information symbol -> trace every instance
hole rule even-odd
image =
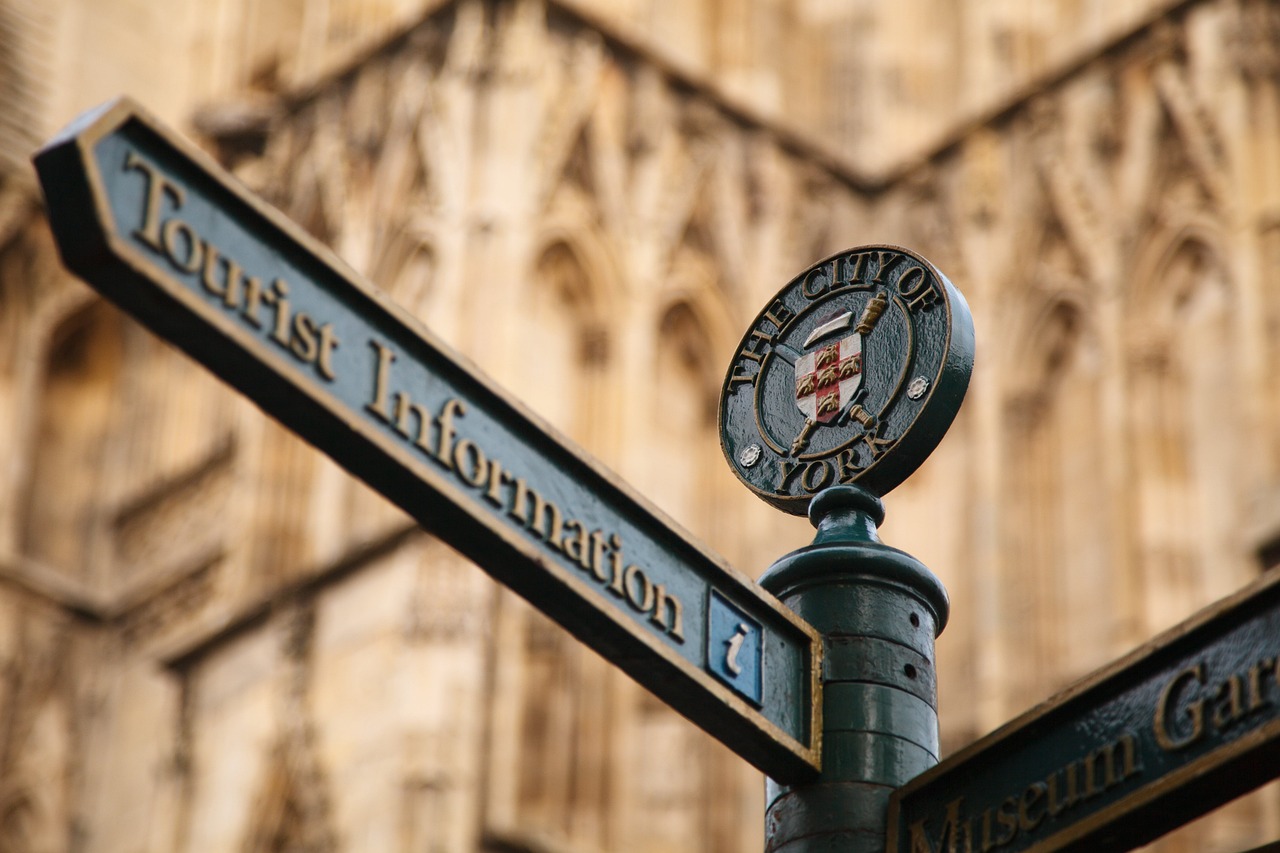
[[[763,681],[762,672],[763,630],[761,625],[713,589],[709,596],[707,614],[706,667],[716,677],[757,707],[761,706]]]
[[[735,676],[742,674],[742,666],[738,663],[737,659],[742,647],[743,641],[749,636],[750,626],[744,623],[739,623],[737,631],[731,639],[725,642],[728,647],[724,664],[726,669]]]

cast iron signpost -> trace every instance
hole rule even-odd
[[[819,638],[806,623],[675,528],[613,477],[558,437],[276,211],[256,199],[206,157],[124,99],[84,116],[35,157],[53,230],[66,265],[156,332],[176,344],[525,598],[760,769],[779,779],[804,779],[819,766]]]
[[[894,794],[890,814],[890,852],[905,853],[1077,850],[1122,850],[1145,843],[1280,775],[1280,575],[1275,574],[1215,605],[940,764]]]
[[[163,337],[172,341],[771,777],[768,784],[766,850],[790,853],[1010,853],[1023,850],[1119,850],[1145,842],[1280,774],[1280,575],[1221,603],[939,765],[934,642],[950,610],[945,589],[922,563],[878,541],[882,495],[908,477],[937,445],[959,409],[973,364],[974,327],[963,298],[931,263],[904,248],[880,245],[847,250],[816,264],[788,283],[753,321],[726,374],[720,405],[721,442],[730,468],[752,492],[778,509],[809,516],[818,529],[813,544],[780,558],[755,585],[706,552],[605,471],[542,424],[305,234],[128,100],[120,100],[81,118],[35,157],[53,230],[66,265]]]
[[[959,410],[973,365],[974,335],[967,304],[943,274],[923,258],[901,247],[878,245],[846,250],[816,264],[789,282],[756,317],[732,361],[722,389],[720,419],[722,445],[728,464],[753,494],[786,512],[808,514],[818,530],[814,543],[778,560],[759,581],[823,635],[823,763],[819,777],[789,786],[771,780],[767,787],[766,851],[831,851],[878,853],[885,848],[888,797],[898,787],[937,763],[939,747],[934,641],[947,620],[949,605],[943,585],[915,558],[881,543],[875,532],[884,515],[879,497],[906,479],[936,446]]]

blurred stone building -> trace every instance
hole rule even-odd
[[[767,509],[733,481],[717,447],[714,404],[730,354],[751,317],[796,271],[839,248],[872,241],[904,244],[932,258],[968,296],[978,329],[979,360],[966,408],[933,460],[888,498],[884,538],[924,559],[950,588],[954,615],[937,652],[944,750],[962,745],[1280,562],[1280,5],[1266,0],[792,0],[0,0],[0,812],[0,851],[327,853],[331,851],[748,851],[761,849],[762,785],[758,775],[305,445],[60,271],[27,161],[36,146],[81,109],[126,91],[184,130],[480,366],[749,574],[810,538],[806,523]],[[1239,850],[1280,837],[1280,796],[1267,789],[1160,843],[1166,851]]]

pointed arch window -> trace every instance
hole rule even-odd
[[[719,371],[712,354],[712,343],[705,325],[691,304],[681,300],[669,306],[660,317],[654,360],[654,386],[660,396],[652,408],[652,434],[656,445],[652,453],[668,460],[661,480],[652,484],[652,497],[674,516],[693,528],[713,524],[714,513],[709,466],[722,464],[715,430]]]
[[[534,266],[534,285],[522,292],[518,352],[522,354],[519,389],[522,397],[549,421],[575,439],[591,445],[601,434],[607,389],[602,381],[610,361],[610,341],[602,297],[576,249],[563,241],[548,246]]]
[[[61,321],[51,336],[40,382],[39,409],[32,435],[32,460],[20,526],[20,552],[40,563],[85,580],[91,580],[86,561],[98,517],[95,513],[108,440],[117,417],[123,347],[120,315],[104,303],[94,302]]]
[[[1146,628],[1151,633],[1173,624],[1244,582],[1245,575],[1235,540],[1241,509],[1237,504],[1240,444],[1229,437],[1240,435],[1240,413],[1236,371],[1239,360],[1232,287],[1220,257],[1206,241],[1192,236],[1173,242],[1147,280],[1138,282],[1133,316],[1141,317],[1141,333],[1131,345],[1129,391],[1130,451],[1137,490],[1135,498],[1134,550],[1147,607]]]
[[[1101,358],[1083,305],[1066,299],[1050,301],[1032,324],[1017,361],[1017,389],[1007,408],[1007,458],[1005,490],[1009,508],[1006,520],[1005,611],[1009,633],[1006,647],[1012,670],[1013,706],[1023,708],[1109,660],[1120,619],[1109,550],[1108,517],[1097,471],[1101,436]]]

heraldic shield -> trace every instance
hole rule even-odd
[[[855,332],[839,340],[806,352],[797,359],[794,366],[796,383],[795,399],[798,407],[808,420],[819,423],[830,423],[850,403],[861,386],[862,372],[862,335]],[[851,317],[848,311],[820,324],[805,344],[811,344],[837,330],[849,328]]]

